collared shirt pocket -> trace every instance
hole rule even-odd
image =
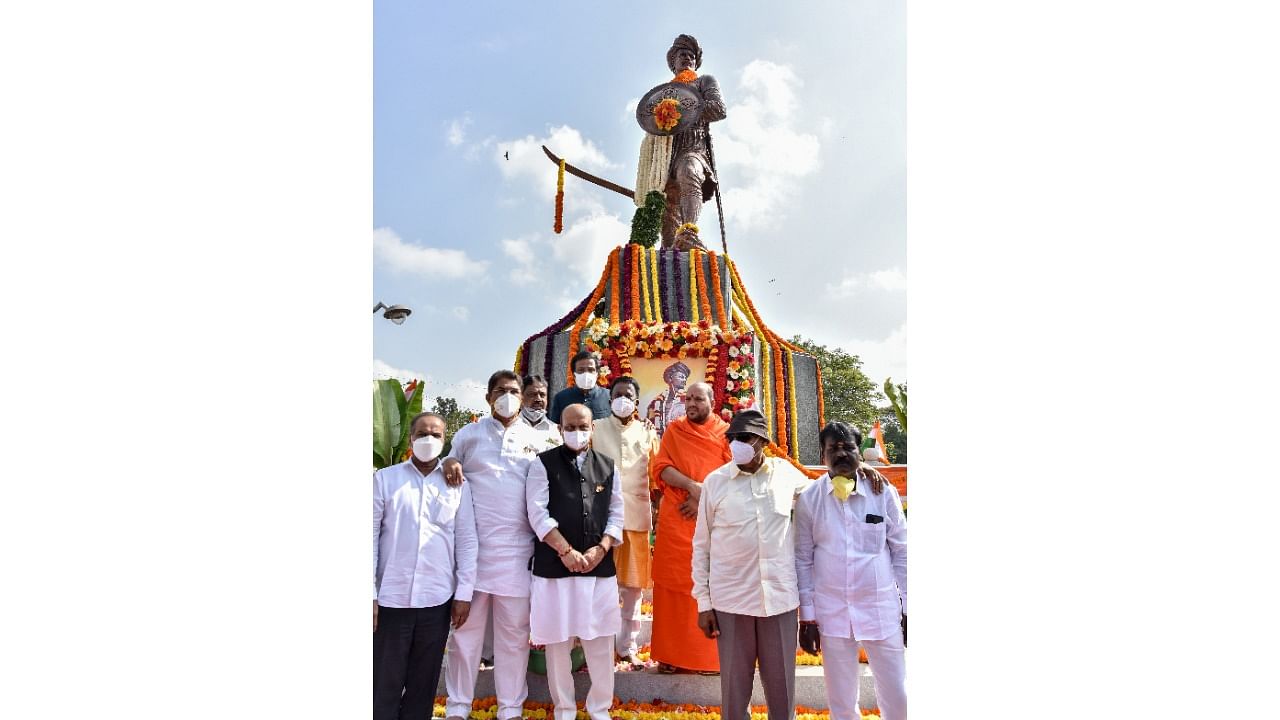
[[[461,499],[461,493],[445,492],[436,495],[431,499],[428,513],[432,523],[442,528],[452,528],[454,524]]]
[[[886,545],[886,522],[871,523],[863,521],[856,524],[857,530],[857,548],[859,552],[869,554],[878,554]]]

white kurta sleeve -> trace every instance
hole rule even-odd
[[[526,476],[525,490],[526,510],[529,522],[537,538],[541,541],[553,529],[558,528],[558,523],[550,514],[548,509],[549,499],[549,482],[545,466],[540,458],[536,458],[530,463]]]
[[[886,538],[895,579],[898,587],[903,614],[907,614],[907,534],[906,519],[903,513],[900,498],[895,487],[890,484],[886,486],[889,496],[887,505],[887,533]]]
[[[813,528],[814,514],[810,501],[810,495],[802,494],[797,500],[795,508],[795,559],[799,599],[799,619],[806,621],[815,620],[813,559],[814,553]],[[820,500],[822,495],[815,496]]]
[[[621,478],[616,463],[614,467],[612,490],[610,500],[608,520],[603,534],[608,535],[615,540],[615,545],[620,545],[624,543],[625,510],[623,493],[621,487]]]
[[[710,564],[710,536],[712,496],[719,484],[715,482],[718,476],[714,471],[704,482],[697,512],[696,523],[692,546],[692,597],[696,600],[699,612],[704,612],[712,609],[709,586]]]
[[[463,483],[460,503],[457,512],[455,524],[454,555],[456,577],[455,600],[470,602],[474,592],[478,552],[478,541],[475,523],[472,496],[468,485]]]
[[[372,538],[373,553],[372,557],[373,563],[373,599],[378,600],[377,572],[379,557],[379,545],[381,526],[384,509],[384,501],[381,495],[377,472],[373,476],[373,515]]]

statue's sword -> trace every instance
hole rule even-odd
[[[566,172],[596,185],[618,193],[623,195],[634,201],[634,191],[598,177],[584,171],[566,162],[565,167]],[[558,166],[562,160],[554,154],[544,145],[542,148],[544,152],[551,161]]]

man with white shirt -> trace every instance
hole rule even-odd
[[[906,522],[897,490],[890,484],[882,495],[869,491],[866,473],[857,464],[862,434],[844,422],[829,423],[820,433],[821,453],[829,471],[801,493],[795,511],[795,553],[800,602],[800,644],[811,655],[823,650],[823,673],[832,720],[859,720],[858,645],[865,649],[874,678],[877,701],[883,720],[906,719],[905,662],[907,595]]]
[[[554,704],[554,720],[573,720],[577,713],[571,663],[572,640],[578,639],[584,650],[591,682],[584,709],[592,720],[608,720],[613,694],[613,645],[620,623],[613,547],[623,544],[623,502],[620,478],[612,459],[590,448],[593,427],[591,410],[583,404],[570,404],[560,415],[564,445],[541,453],[529,468],[525,492],[528,520],[540,542],[535,545],[532,567],[531,610],[531,642],[546,645],[547,682]]]
[[[559,444],[550,432],[539,431],[519,419],[522,393],[520,377],[508,370],[499,370],[490,376],[486,398],[493,414],[463,427],[454,436],[450,454],[443,462],[446,480],[453,486],[465,481],[472,495],[479,545],[477,568],[471,611],[477,620],[456,629],[449,642],[445,674],[448,697],[446,716],[463,719],[470,715],[488,618],[492,612],[497,720],[520,718],[527,691],[526,673],[528,664],[530,559],[533,554],[534,538],[525,507],[525,480],[530,463],[542,452]]]
[[[466,624],[476,574],[477,540],[469,487],[449,487],[437,460],[445,442],[446,420],[435,413],[420,413],[411,422],[412,457],[408,461],[376,471],[373,478],[374,656],[374,720],[426,720],[431,717],[450,620],[456,629]]]
[[[592,446],[594,450],[613,460],[621,481],[624,510],[624,544],[614,555],[621,606],[622,626],[616,638],[615,653],[635,665],[639,665],[637,641],[641,623],[640,603],[644,589],[652,587],[650,534],[653,518],[649,481],[649,465],[658,448],[658,437],[653,427],[635,415],[640,393],[639,384],[630,376],[621,376],[611,383],[611,417],[594,421]]]
[[[808,482],[808,478],[786,460],[764,456],[769,434],[763,414],[750,408],[734,415],[727,432],[733,461],[711,472],[704,481],[693,541],[692,593],[698,607],[698,625],[708,638],[716,638],[721,676],[722,718],[738,720],[747,715],[757,661],[770,720],[790,720],[794,713],[794,699],[798,598],[791,512],[796,495]]]

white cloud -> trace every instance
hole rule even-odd
[[[382,379],[393,378],[405,383],[414,379],[418,379],[429,382],[428,376],[418,371],[398,368],[394,367],[378,358],[373,359],[373,377],[376,379]]]
[[[594,143],[583,137],[580,131],[568,126],[559,126],[550,129],[548,136],[536,138],[532,135],[517,139],[497,142],[496,162],[504,180],[518,184],[524,183],[535,197],[553,199],[556,189],[556,167],[542,151],[543,145],[575,166],[594,174],[606,177],[610,170],[618,170],[621,166],[610,161]],[[582,199],[589,196],[576,190],[586,183],[576,179],[572,202],[566,189],[566,213],[575,202],[581,206]],[[509,153],[509,160],[503,157],[503,153]]]
[[[515,267],[511,268],[509,275],[513,283],[518,286],[529,285],[537,280],[537,253],[542,249],[535,246],[539,241],[538,235],[533,234],[511,239],[502,239],[501,244],[504,254],[515,263]]]
[[[599,212],[570,223],[561,235],[541,235],[536,233],[500,241],[504,254],[514,262],[509,274],[512,282],[520,286],[540,283],[549,290],[558,289],[561,295],[547,295],[548,299],[559,305],[564,305],[565,299],[578,291],[593,287],[604,267],[609,253],[629,240],[631,226],[616,215]],[[578,304],[581,299],[581,294],[564,307],[565,312]]]
[[[576,222],[565,230],[562,235],[551,241],[552,255],[559,265],[566,266],[580,277],[589,277],[592,285],[603,269],[609,253],[616,247],[629,241],[630,225],[621,221],[616,214],[596,214]]]
[[[797,180],[820,169],[820,144],[817,135],[799,132],[796,126],[801,116],[795,90],[804,84],[789,66],[758,59],[743,68],[738,84],[739,100],[730,99],[725,120],[713,126],[717,168],[721,176],[726,218],[743,230],[775,227],[785,218],[785,209],[798,192]],[[829,121],[824,119],[820,124],[823,129],[830,129]]]
[[[636,112],[640,99],[639,97],[629,99],[624,108],[621,119],[625,126],[632,127],[636,121]]]
[[[451,312],[454,317],[462,321],[466,321],[469,317],[469,309],[464,306],[456,306],[452,308]]]
[[[473,122],[468,114],[461,117],[453,119],[449,124],[446,136],[447,142],[454,147],[462,145],[465,141],[466,137],[466,128]]]
[[[863,362],[863,369],[866,375],[880,388],[886,378],[892,377],[895,383],[907,382],[907,326],[905,322],[881,340],[870,340],[854,339],[840,345],[844,349],[852,354],[858,355]]]
[[[378,228],[373,231],[373,244],[375,260],[394,272],[419,275],[429,278],[458,278],[482,276],[488,267],[488,261],[472,259],[462,250],[432,248],[405,242],[391,228]]]
[[[834,299],[850,298],[871,291],[884,291],[891,292],[904,291],[908,288],[905,274],[899,268],[891,268],[872,272],[847,275],[837,284],[827,284],[826,289],[828,296]]]

